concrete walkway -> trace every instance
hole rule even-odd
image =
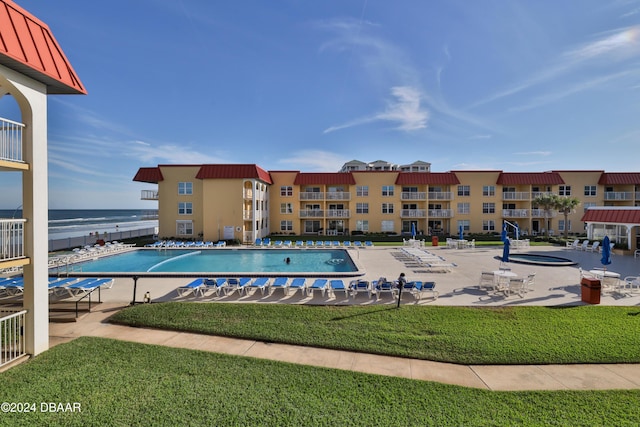
[[[640,389],[640,364],[634,364],[490,366],[486,365],[460,365],[386,356],[305,347],[187,333],[128,327],[106,323],[105,319],[127,305],[112,303],[106,303],[76,323],[50,323],[50,341],[52,346],[83,336],[101,337],[150,344],[266,359],[313,366],[349,370],[374,374],[437,382],[476,388],[505,391],[528,390],[587,390],[610,389]]]

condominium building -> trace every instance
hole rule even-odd
[[[0,97],[11,100],[19,112],[20,118],[6,119],[6,111],[0,111],[0,139],[0,172],[20,173],[22,177],[22,189],[21,217],[0,219],[0,271],[9,271],[20,266],[23,270],[24,286],[23,309],[12,315],[10,310],[0,308],[0,328],[5,332],[10,330],[16,316],[25,316],[19,322],[21,334],[16,346],[24,349],[29,354],[37,354],[47,349],[49,337],[48,330],[49,311],[48,300],[48,222],[47,127],[47,94],[86,94],[84,87],[49,29],[45,24],[10,0],[0,0]],[[6,349],[0,347],[0,366]],[[9,343],[9,337],[3,336],[2,345]]]
[[[461,227],[465,233],[499,233],[505,223],[518,228],[522,235],[561,234],[566,230],[571,234],[582,234],[598,228],[599,219],[590,222],[583,219],[585,211],[590,207],[628,208],[636,211],[640,205],[640,173],[610,173],[600,170],[569,170],[541,172],[507,172],[496,170],[433,172],[415,172],[386,167],[379,162],[366,163],[353,160],[344,165],[340,172],[312,173],[296,171],[267,171],[255,165],[163,165],[139,170],[133,181],[158,184],[158,190],[143,190],[143,199],[158,200],[160,235],[164,237],[201,238],[206,240],[233,239],[249,242],[273,233],[298,235],[309,234],[344,235],[363,233],[410,233],[414,227],[420,234],[433,235],[456,234]],[[535,205],[534,199],[543,193],[578,198],[581,204],[568,217]],[[637,246],[640,225],[631,224],[619,229],[612,238],[617,242]]]

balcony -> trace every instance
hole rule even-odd
[[[558,195],[558,193],[552,192],[532,192],[531,195],[532,200],[539,196],[545,196]]]
[[[426,200],[426,195],[428,194],[425,192],[401,192],[401,200]]]
[[[604,200],[607,201],[630,201],[634,200],[634,192],[605,192],[604,195]]]
[[[451,192],[429,192],[428,195],[429,200],[453,200],[453,193]]]
[[[346,209],[330,209],[326,211],[326,216],[329,218],[346,218],[350,217],[350,210]]]
[[[326,199],[329,200],[350,200],[351,198],[351,193],[347,192],[335,191],[333,192],[327,192],[326,195]]]
[[[159,200],[158,190],[142,190],[141,193],[141,200],[155,200],[155,201]]]
[[[25,219],[0,219],[0,262],[18,259],[25,258],[24,251],[24,225],[26,221]]]
[[[322,192],[301,192],[299,196],[301,201],[302,200],[324,200],[324,193]]]
[[[532,195],[528,192],[503,192],[502,195],[502,200],[529,200],[531,196]]]
[[[253,220],[254,214],[254,212],[250,210],[244,210],[243,213],[243,219],[244,221],[248,221]]]
[[[22,148],[22,131],[24,127],[23,124],[6,119],[0,117],[0,161],[4,160],[6,161],[24,163]]]
[[[426,218],[426,210],[424,209],[402,209],[400,214],[402,218]]]
[[[253,198],[253,189],[244,189],[243,194],[243,198],[246,200],[252,200]]]
[[[429,218],[452,218],[454,215],[454,211],[451,209],[430,209],[429,208],[428,213]]]
[[[502,217],[505,218],[525,218],[529,217],[529,210],[527,209],[503,209],[502,212]]]
[[[300,218],[323,218],[324,216],[324,210],[318,209],[303,209],[299,211]]]
[[[143,210],[141,213],[141,219],[144,220],[156,220],[159,218],[159,214],[157,210]]]
[[[531,209],[531,217],[538,218],[552,218],[557,216],[558,212],[554,210],[548,212],[543,209]]]

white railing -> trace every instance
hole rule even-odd
[[[26,221],[25,219],[0,219],[0,260],[6,261],[15,259],[24,258],[24,225]]]
[[[350,200],[351,198],[351,193],[347,192],[337,191],[331,191],[326,193],[326,199],[329,200]]]
[[[429,192],[428,195],[429,200],[452,200],[453,196],[453,192],[443,192],[440,191],[436,192]]]
[[[502,200],[529,200],[530,198],[530,193],[528,192],[503,192],[502,195]]]
[[[502,212],[502,217],[506,218],[521,217],[528,217],[529,215],[529,210],[527,209],[503,209]]]
[[[557,216],[557,211],[548,211],[548,212],[543,209],[532,209],[531,212],[531,217],[541,217],[552,218]]]
[[[300,200],[323,200],[324,198],[324,193],[322,192],[301,192],[300,195]]]
[[[22,131],[25,125],[23,124],[6,119],[0,117],[0,160],[5,160],[19,162],[23,162],[22,141]]]
[[[349,217],[350,215],[350,210],[346,209],[330,209],[326,211],[326,215],[327,217],[336,218],[336,217],[341,218]]]
[[[245,221],[249,220],[253,220],[254,214],[254,212],[249,210],[244,210],[243,213],[243,220]]]
[[[401,217],[414,217],[425,218],[426,216],[426,210],[422,209],[405,209],[401,210]]]
[[[427,193],[425,192],[401,192],[401,199],[404,200],[426,200]]]
[[[605,192],[604,197],[604,199],[609,201],[614,200],[633,200],[634,194],[634,192]]]
[[[158,191],[156,190],[141,190],[141,200],[159,200]]]
[[[20,310],[0,309],[0,368],[26,354],[25,347],[25,341],[23,336],[25,323],[26,310]]]
[[[303,209],[299,211],[300,217],[301,218],[320,218],[324,216],[324,211],[319,209]]]
[[[451,209],[429,209],[428,214],[429,218],[449,218],[453,217],[453,210]]]
[[[541,192],[537,191],[539,192],[532,192],[531,194],[531,198],[534,199],[539,196],[545,196],[558,195],[558,193],[552,192]]]

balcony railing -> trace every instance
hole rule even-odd
[[[157,219],[159,218],[159,214],[158,210],[143,210],[141,213],[141,219],[146,220],[152,220]]]
[[[402,209],[401,212],[401,217],[405,218],[409,217],[410,218],[426,218],[426,210],[422,209]]]
[[[326,216],[330,218],[348,218],[350,215],[350,210],[346,209],[330,209],[326,211]]]
[[[529,192],[503,192],[502,195],[502,200],[529,200],[531,196]]]
[[[554,210],[548,211],[543,210],[545,209],[531,209],[531,217],[540,218],[552,218],[557,216],[558,212]]]
[[[26,310],[13,310],[4,308],[0,310],[0,368],[8,364],[26,354],[25,346],[24,331]]]
[[[426,200],[426,197],[427,193],[425,192],[401,192],[401,199],[404,200]]]
[[[324,211],[320,209],[303,209],[299,211],[300,217],[301,218],[320,218],[324,217]]]
[[[634,196],[634,192],[605,192],[604,195],[604,199],[607,201],[629,201],[633,200]]]
[[[428,195],[429,200],[452,200],[453,198],[453,193],[451,192],[429,192]]]
[[[532,200],[539,196],[545,196],[558,195],[558,193],[552,192],[532,192],[531,195]]]
[[[244,189],[243,196],[244,199],[248,200],[252,200],[253,198],[253,189]]]
[[[322,192],[301,192],[300,195],[300,200],[324,200],[324,193]]]
[[[331,191],[326,193],[326,199],[329,200],[350,200],[351,198],[351,193],[347,192],[337,191]]]
[[[451,209],[430,209],[429,208],[428,213],[429,218],[452,218],[454,215],[454,211]]]
[[[159,200],[158,191],[156,190],[142,190],[141,193],[141,200]]]
[[[254,214],[254,212],[249,210],[244,210],[243,213],[243,219],[244,221],[253,220]]]
[[[522,218],[529,217],[529,210],[527,209],[503,209],[502,212],[502,217],[505,218]]]
[[[24,258],[24,225],[26,221],[25,219],[0,219],[0,261],[5,261]]]
[[[6,119],[0,117],[0,160],[4,160],[18,162],[23,162],[22,141],[22,131],[25,125],[23,124]]]

